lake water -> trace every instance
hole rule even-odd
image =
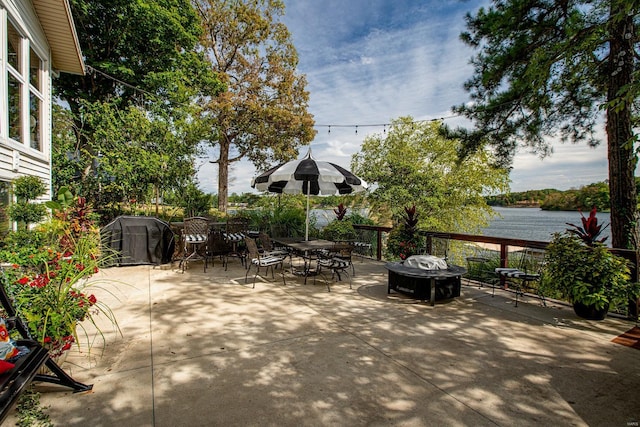
[[[497,207],[493,209],[500,215],[493,220],[487,228],[483,229],[482,234],[488,236],[541,241],[551,241],[553,232],[564,232],[568,227],[567,222],[581,226],[581,217],[579,212],[573,211],[547,211],[536,208],[511,208]],[[336,216],[332,210],[312,209],[311,214],[316,215],[318,228],[322,228]],[[609,224],[610,216],[608,212],[599,212],[597,216],[599,224]],[[601,237],[609,236],[605,243],[610,243],[610,233],[609,226],[602,233]],[[584,212],[586,217],[589,212]]]
[[[501,216],[492,221],[488,227],[484,229],[482,234],[489,236],[521,239],[541,241],[551,241],[553,232],[563,232],[569,227],[566,223],[572,223],[580,226],[582,225],[580,213],[575,211],[547,211],[536,208],[511,208],[497,207],[493,209]],[[597,216],[599,224],[609,224],[610,216],[608,212],[599,212]],[[601,237],[609,236],[605,244],[610,242],[610,231],[608,226],[603,232]],[[583,215],[588,216],[588,212],[584,212]]]

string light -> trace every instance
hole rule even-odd
[[[314,127],[317,128],[328,127],[328,133],[331,133],[331,128],[354,128],[357,135],[358,131],[358,128],[369,127],[382,127],[385,134],[386,132],[386,127],[392,127],[392,123],[379,123],[375,124],[315,124]],[[416,120],[411,122],[412,128],[417,124],[429,122],[442,121],[454,118],[463,117],[462,115],[458,114],[456,115],[451,115],[432,119]]]
[[[169,102],[169,99],[145,90],[123,81],[91,66],[87,64],[86,67],[86,71],[102,75],[102,76],[118,83],[142,94],[150,97],[162,99]],[[358,127],[382,127],[385,134],[386,132],[386,127],[392,127],[392,123],[379,123],[375,124],[315,124],[314,127],[317,128],[328,127],[328,133],[331,133],[331,127],[355,128],[355,133],[358,134]],[[451,115],[432,119],[418,120],[411,122],[412,126],[416,124],[428,122],[439,121],[460,117],[463,115],[458,114],[456,115]],[[186,105],[186,104],[178,102],[177,104]]]

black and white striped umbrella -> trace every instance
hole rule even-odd
[[[349,171],[334,163],[315,160],[311,155],[311,149],[304,158],[292,161],[277,166],[252,179],[252,187],[262,191],[267,191],[275,193],[295,194],[318,195],[350,194],[366,190],[367,184],[362,180]],[[305,239],[308,239],[308,233],[309,197],[307,197],[307,227]]]

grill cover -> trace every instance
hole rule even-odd
[[[154,264],[158,265],[171,262],[175,247],[174,234],[168,223],[155,217],[135,216],[119,216],[100,230],[102,241],[108,252],[116,252],[111,257],[114,265],[122,266],[127,265]]]

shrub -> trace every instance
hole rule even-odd
[[[351,222],[347,220],[340,220],[336,219],[328,224],[322,231],[322,235],[324,239],[335,241],[345,241],[354,240],[356,237],[356,232]]]

